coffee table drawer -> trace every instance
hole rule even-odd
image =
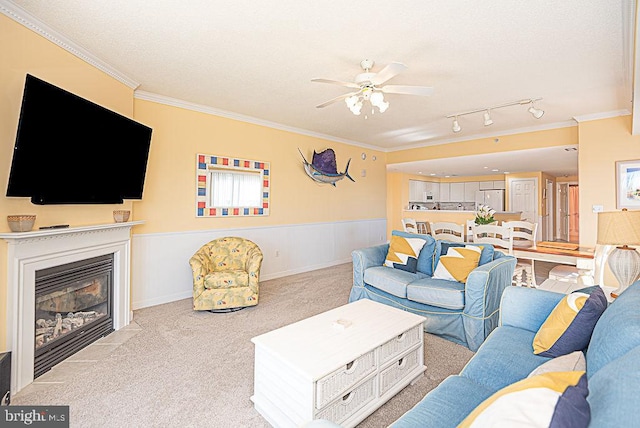
[[[398,355],[406,351],[420,342],[422,325],[418,325],[406,331],[382,345],[380,348],[380,364],[382,365],[391,360]]]
[[[384,394],[405,377],[413,372],[413,370],[420,364],[420,354],[423,350],[422,347],[418,347],[397,360],[392,365],[381,372],[379,377],[380,381],[380,395]]]
[[[330,404],[324,409],[317,413],[315,419],[326,419],[335,423],[339,424],[348,418],[361,408],[376,398],[376,385],[377,375],[372,377],[351,391],[345,394]]]
[[[376,371],[375,349],[359,357],[337,370],[317,381],[316,392],[316,408],[320,409],[335,398],[339,396],[368,375]]]

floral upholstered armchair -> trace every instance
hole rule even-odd
[[[190,258],[189,262],[193,272],[193,304],[194,310],[224,311],[238,310],[248,306],[258,305],[259,285],[259,276],[263,255],[259,247],[252,241],[238,237],[224,237],[211,241],[204,245]]]

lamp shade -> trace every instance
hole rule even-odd
[[[605,212],[598,213],[598,224],[597,243],[603,245],[636,245],[640,244],[640,211],[633,211],[621,210],[623,211]]]

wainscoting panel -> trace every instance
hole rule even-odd
[[[275,226],[259,228],[215,229],[209,230],[151,234],[134,234],[132,240],[131,285],[132,309],[138,309],[192,297],[193,282],[189,259],[203,244],[217,238],[227,236],[240,236],[254,241],[261,249],[264,255],[261,271],[261,281],[267,280],[350,262],[351,252],[355,249],[386,243],[386,219],[364,220]]]

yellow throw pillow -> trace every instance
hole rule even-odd
[[[422,238],[408,238],[392,235],[392,237],[384,265],[393,268],[404,270],[416,274],[418,257],[422,248],[425,244],[426,240]]]
[[[447,250],[447,254],[440,256],[438,263],[434,272],[433,278],[462,282],[466,282],[468,276],[478,265],[483,247],[471,245],[467,245],[463,247],[451,247]]]
[[[537,332],[532,345],[534,354],[546,357],[556,357],[585,349],[589,343],[593,331],[597,322],[607,306],[607,301],[601,286],[593,286],[572,292],[563,298],[552,311]]]

